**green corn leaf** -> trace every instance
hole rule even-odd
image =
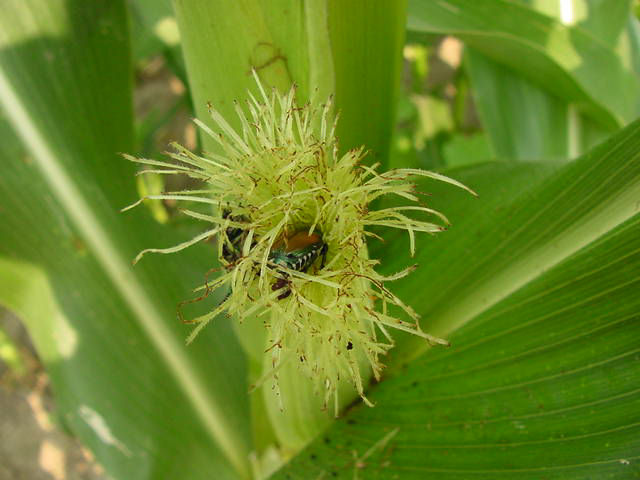
[[[385,165],[388,161],[388,153],[392,129],[395,119],[395,108],[402,64],[401,50],[404,42],[406,15],[406,0],[389,1],[381,0],[359,0],[346,3],[340,0],[329,0],[329,33],[334,61],[336,105],[341,114],[337,133],[341,147],[344,151],[364,145],[370,152],[370,161],[377,161]]]
[[[570,102],[557,96],[549,90],[548,86],[532,83],[528,76],[515,71],[508,66],[491,59],[473,48],[468,48],[465,65],[471,78],[476,103],[496,158],[533,161],[548,160],[563,161],[577,156],[601,141],[613,131],[600,126],[590,118],[580,114]],[[577,26],[616,52],[625,68],[635,70],[629,60],[632,54],[626,23],[631,19],[629,1],[601,0],[563,2],[564,10],[560,11],[560,1],[532,0],[521,3],[562,22]]]
[[[378,161],[387,161],[401,62],[400,52],[404,39],[406,2],[365,1],[361,0],[347,4],[338,1],[304,2],[281,0],[266,3],[256,0],[244,0],[237,2],[213,2],[206,0],[173,0],[180,28],[196,113],[201,120],[208,122],[206,103],[211,102],[233,126],[239,127],[231,99],[244,100],[247,91],[255,91],[255,83],[249,71],[254,68],[264,83],[285,92],[294,81],[298,86],[298,98],[303,102],[311,97],[324,102],[330,95],[335,94],[335,105],[341,116],[338,131],[342,149],[346,150],[366,144]],[[205,138],[205,148],[213,150],[219,147]]]
[[[179,37],[177,27],[171,6],[170,0],[133,0],[130,5],[132,27],[132,41],[133,59],[138,60],[143,60],[148,57],[161,53],[179,44]]]
[[[629,16],[632,14],[631,10],[632,0],[571,0],[567,1],[547,0],[517,0],[520,4],[527,5],[541,13],[578,26],[592,34],[595,38],[613,48],[617,46],[621,36],[626,28]]]
[[[409,28],[421,32],[451,34],[460,38],[468,45],[494,60],[506,66],[564,100],[575,104],[580,112],[586,114],[605,128],[613,129],[634,119],[637,114],[637,101],[640,91],[638,81],[615,51],[605,44],[594,40],[588,32],[579,27],[566,26],[554,19],[534,11],[527,6],[506,0],[493,0],[481,3],[470,0],[447,0],[435,2],[423,0],[412,0],[409,5]]]
[[[259,2],[255,0],[243,0],[236,2],[212,2],[205,0],[173,0],[175,14],[178,22],[192,98],[196,117],[213,127],[206,104],[211,103],[234,128],[239,129],[240,123],[235,112],[234,100],[241,101],[247,97],[247,91],[258,94],[251,72],[254,68],[265,84],[283,91],[288,90],[292,81],[286,62],[268,27]],[[203,135],[202,140],[204,150],[218,152],[219,144]]]
[[[506,478],[631,478],[638,472],[640,427],[640,391],[637,387],[639,318],[640,218],[637,205],[640,195],[640,120],[581,158],[558,170],[539,165],[503,166],[488,165],[457,171],[456,177],[480,192],[474,206],[438,186],[431,189],[435,203],[446,202],[454,224],[445,248],[427,239],[416,261],[423,266],[393,289],[423,314],[425,331],[447,336],[453,346],[426,350],[411,340],[393,350],[387,379],[370,390],[377,407],[356,406],[292,461],[276,478],[402,478],[487,479]],[[383,247],[372,256],[384,254]]]
[[[470,76],[476,104],[482,120],[482,124],[488,135],[495,158],[516,161],[564,161],[575,153],[578,147],[570,145],[569,122],[569,107],[568,103],[522,77],[503,65],[472,49],[466,51],[466,67]]]
[[[204,279],[203,258],[216,256],[211,247],[183,256],[180,263],[169,265],[151,257],[134,268],[130,263],[138,251],[147,246],[167,247],[186,237],[185,233],[171,233],[141,212],[122,215],[118,210],[137,198],[133,167],[115,152],[132,150],[131,74],[127,14],[123,1],[72,2],[31,0],[10,2],[0,20],[0,100],[15,133],[2,121],[2,138],[12,140],[18,135],[26,148],[26,153],[9,140],[1,144],[2,172],[0,179],[0,301],[23,318],[51,376],[60,418],[95,454],[97,459],[114,478],[170,478],[181,474],[189,478],[247,478],[250,441],[245,359],[226,321],[190,349],[183,344],[189,330],[176,320],[176,304]]]

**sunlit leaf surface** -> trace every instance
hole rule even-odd
[[[143,211],[126,216],[118,210],[136,198],[132,165],[120,158],[116,152],[132,150],[131,76],[126,12],[122,1],[70,2],[14,1],[0,19],[0,97],[7,116],[26,147],[25,151],[6,141],[0,145],[2,159],[0,225],[0,301],[22,316],[50,374],[61,419],[95,454],[97,459],[114,478],[169,478],[178,474],[193,478],[241,478],[248,470],[249,424],[243,356],[226,322],[206,334],[197,345],[186,349],[183,339],[189,331],[176,320],[176,306],[203,277],[213,252],[205,247],[197,257],[187,255],[174,262],[146,258],[135,270],[130,261],[143,246],[168,246],[189,234],[175,234],[153,223]],[[2,122],[2,138],[14,139],[15,134]]]
[[[377,407],[356,406],[289,464],[276,478],[374,478],[519,478],[544,479],[631,478],[638,473],[640,442],[640,392],[636,382],[640,374],[639,321],[640,218],[637,203],[640,193],[640,122],[635,123],[579,160],[555,172],[541,173],[548,176],[510,205],[496,206],[495,196],[488,192],[490,215],[480,205],[466,208],[466,232],[450,233],[458,237],[439,252],[433,247],[423,249],[424,270],[415,271],[413,281],[393,290],[402,295],[413,294],[412,305],[425,316],[425,327],[450,332],[451,348],[434,348],[410,361],[398,355],[386,380],[370,389]],[[459,173],[459,177],[482,193],[483,175]],[[517,181],[496,184],[498,169],[491,176],[495,188],[509,190]],[[524,165],[511,171],[536,171]],[[400,348],[407,354],[407,343]]]

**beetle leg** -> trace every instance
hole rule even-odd
[[[272,286],[272,291],[277,291],[290,284],[289,280],[286,278],[279,278]],[[277,297],[278,301],[288,297],[291,293],[291,289],[289,288],[286,290]]]
[[[328,250],[328,245],[324,243],[320,253],[320,254],[322,257],[322,259],[320,269],[323,269],[325,265],[326,261],[326,258]]]
[[[291,295],[291,290],[289,289],[282,294],[277,297],[279,301],[280,300],[285,299]]]

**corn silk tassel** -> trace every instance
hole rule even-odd
[[[208,106],[217,132],[195,119],[196,124],[219,144],[223,153],[197,155],[178,144],[171,144],[175,151],[169,154],[173,161],[159,161],[123,155],[129,160],[150,167],[138,173],[182,174],[201,181],[205,189],[173,192],[147,196],[123,210],[131,209],[146,199],[174,200],[188,205],[205,204],[208,213],[184,208],[184,214],[211,224],[211,228],[190,240],[171,248],[143,250],[136,258],[134,263],[147,253],[174,253],[218,234],[218,254],[223,267],[220,276],[195,290],[223,289],[231,293],[210,312],[190,321],[197,325],[187,339],[188,344],[215,317],[226,311],[241,322],[249,318],[262,317],[270,336],[265,355],[271,355],[272,369],[263,376],[257,386],[273,375],[278,396],[277,370],[287,361],[294,361],[314,382],[316,391],[323,394],[325,408],[333,395],[337,406],[337,385],[341,378],[349,378],[365,404],[372,405],[365,395],[360,364],[367,363],[378,380],[384,367],[379,358],[394,346],[390,328],[418,335],[434,345],[448,343],[421,330],[416,312],[387,289],[386,283],[407,276],[415,267],[410,267],[391,276],[379,275],[374,268],[379,262],[368,258],[366,237],[376,235],[366,229],[375,226],[406,230],[413,257],[416,232],[436,233],[445,229],[439,224],[412,218],[406,213],[423,212],[448,225],[446,216],[423,205],[415,194],[411,177],[425,177],[446,182],[475,193],[459,182],[439,174],[417,169],[399,169],[378,173],[377,165],[367,166],[361,163],[366,154],[363,148],[353,149],[339,157],[331,99],[324,105],[296,105],[295,87],[286,94],[265,90],[255,74],[260,95],[257,99],[250,93],[244,110],[236,103],[236,111],[242,126],[241,132],[236,132],[214,107]],[[316,260],[305,272],[272,263],[271,252],[298,232],[320,235],[326,247],[326,262]],[[370,203],[385,195],[400,197],[411,205],[369,211]],[[231,262],[224,254],[224,246],[230,249],[234,241],[237,253]],[[399,307],[406,319],[397,318],[388,312],[391,305]]]

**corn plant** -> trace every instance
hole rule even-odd
[[[6,0],[0,20],[1,173],[0,178],[0,303],[23,319],[52,381],[58,422],[88,447],[112,479],[319,479],[338,478],[541,479],[634,478],[640,474],[639,306],[640,302],[640,132],[640,31],[631,0],[258,1]],[[182,102],[192,105],[201,147],[168,146],[169,155],[154,151],[147,140],[165,121],[133,115],[134,71],[149,57],[161,58],[186,88]],[[427,57],[443,37],[465,47],[451,105],[435,92],[422,95]],[[482,129],[465,130],[462,111],[472,94]],[[288,247],[297,233],[304,241],[290,261]],[[171,183],[174,177],[190,177],[190,183]]]

